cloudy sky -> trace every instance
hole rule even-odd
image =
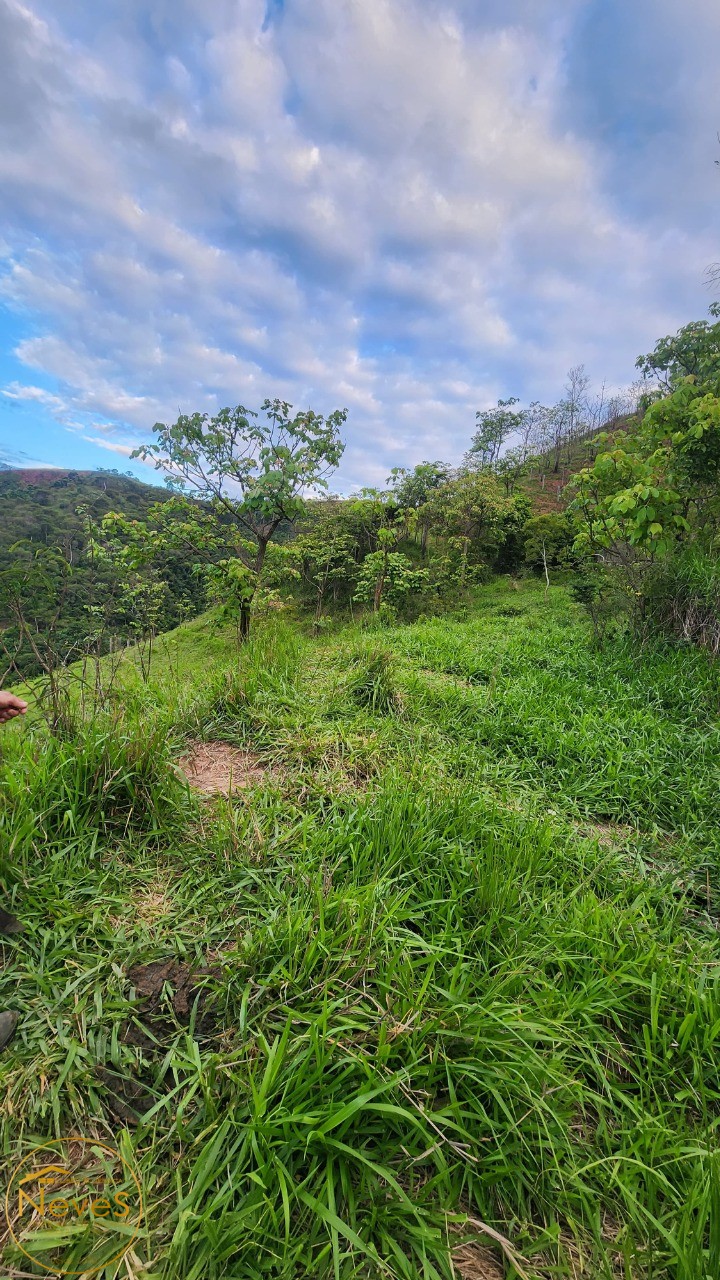
[[[719,255],[720,5],[717,0],[88,0],[0,1],[0,461],[115,467],[153,476],[127,456],[160,419],[278,395],[322,413],[346,406],[348,447],[335,488],[384,481],[390,467],[432,458],[459,459],[473,430],[475,410],[513,393],[525,400],[558,398],[568,366],[584,362],[595,381],[618,387],[633,380],[635,356],[681,324],[704,315],[711,299],[703,272]]]

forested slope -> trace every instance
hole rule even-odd
[[[0,621],[6,648],[5,663],[0,657],[0,666],[8,667],[12,660],[23,675],[35,675],[40,668],[26,642],[21,642],[9,600],[15,595],[21,599],[36,630],[47,633],[60,606],[54,641],[59,659],[72,656],[74,646],[83,643],[93,623],[92,612],[113,605],[116,634],[132,636],[132,618],[126,604],[115,600],[117,583],[112,569],[93,555],[89,545],[92,530],[110,510],[121,511],[128,519],[144,521],[155,504],[168,500],[168,491],[114,471],[79,472],[50,469],[0,470]],[[199,612],[205,606],[205,592],[186,555],[170,551],[160,556],[154,570],[158,588],[157,624],[162,631]]]

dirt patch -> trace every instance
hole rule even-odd
[[[251,753],[220,741],[202,742],[191,743],[189,751],[178,760],[178,765],[186,777],[191,787],[207,795],[221,794],[229,796],[235,792],[262,783],[267,771]]]
[[[95,1076],[104,1087],[106,1105],[116,1120],[123,1124],[134,1128],[142,1121],[143,1117],[155,1104],[158,1100],[157,1096],[138,1080],[132,1077],[104,1067],[96,1067]]]
[[[134,966],[127,973],[127,978],[135,988],[138,999],[137,1018],[125,1024],[122,1037],[124,1042],[149,1050],[156,1050],[175,1035],[176,1029],[171,1013],[179,1023],[187,1023],[196,1004],[195,1032],[205,1038],[212,1035],[215,1025],[203,979],[220,974],[217,969],[205,966],[195,968],[182,964],[171,958]]]
[[[144,1066],[121,1072],[110,1066],[96,1066],[95,1076],[103,1088],[105,1106],[116,1120],[135,1128],[159,1100],[153,1082],[152,1059],[165,1052],[167,1046],[177,1036],[177,1023],[188,1024],[195,1010],[194,1034],[207,1042],[218,1039],[220,1032],[211,1005],[211,994],[206,989],[203,979],[219,976],[219,966],[206,965],[193,968],[171,958],[133,966],[126,975],[136,992],[135,1016],[124,1023],[121,1032],[122,1043],[142,1049],[147,1060]]]

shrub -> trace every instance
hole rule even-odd
[[[357,656],[347,687],[350,698],[357,707],[381,714],[387,714],[399,709],[400,701],[394,678],[394,659],[392,654],[382,649]]]
[[[720,566],[716,558],[696,549],[666,559],[655,567],[647,576],[644,591],[645,617],[646,627],[652,631],[703,647],[715,657],[720,651]]]

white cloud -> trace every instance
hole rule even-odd
[[[126,445],[103,438],[102,436],[98,437],[83,434],[82,438],[87,442],[129,458],[133,451],[133,446]]]
[[[19,360],[57,383],[57,396],[32,386],[5,392],[40,403],[89,441],[126,454],[157,420],[277,393],[325,412],[347,404],[349,443],[340,478],[352,484],[424,456],[461,456],[478,407],[508,393],[552,396],[568,366],[584,359],[595,374],[619,382],[631,375],[634,355],[701,306],[701,266],[717,257],[709,228],[652,227],[628,218],[602,186],[605,164],[600,142],[581,137],[563,121],[567,40],[585,5],[535,0],[290,0],[281,20],[265,24],[265,1],[109,0],[100,22],[85,0],[30,10],[12,0],[0,0],[0,28],[8,71],[0,97],[0,199],[10,253],[1,289],[5,303],[34,319],[35,334],[16,344]],[[712,60],[692,45],[698,78],[707,84]]]

